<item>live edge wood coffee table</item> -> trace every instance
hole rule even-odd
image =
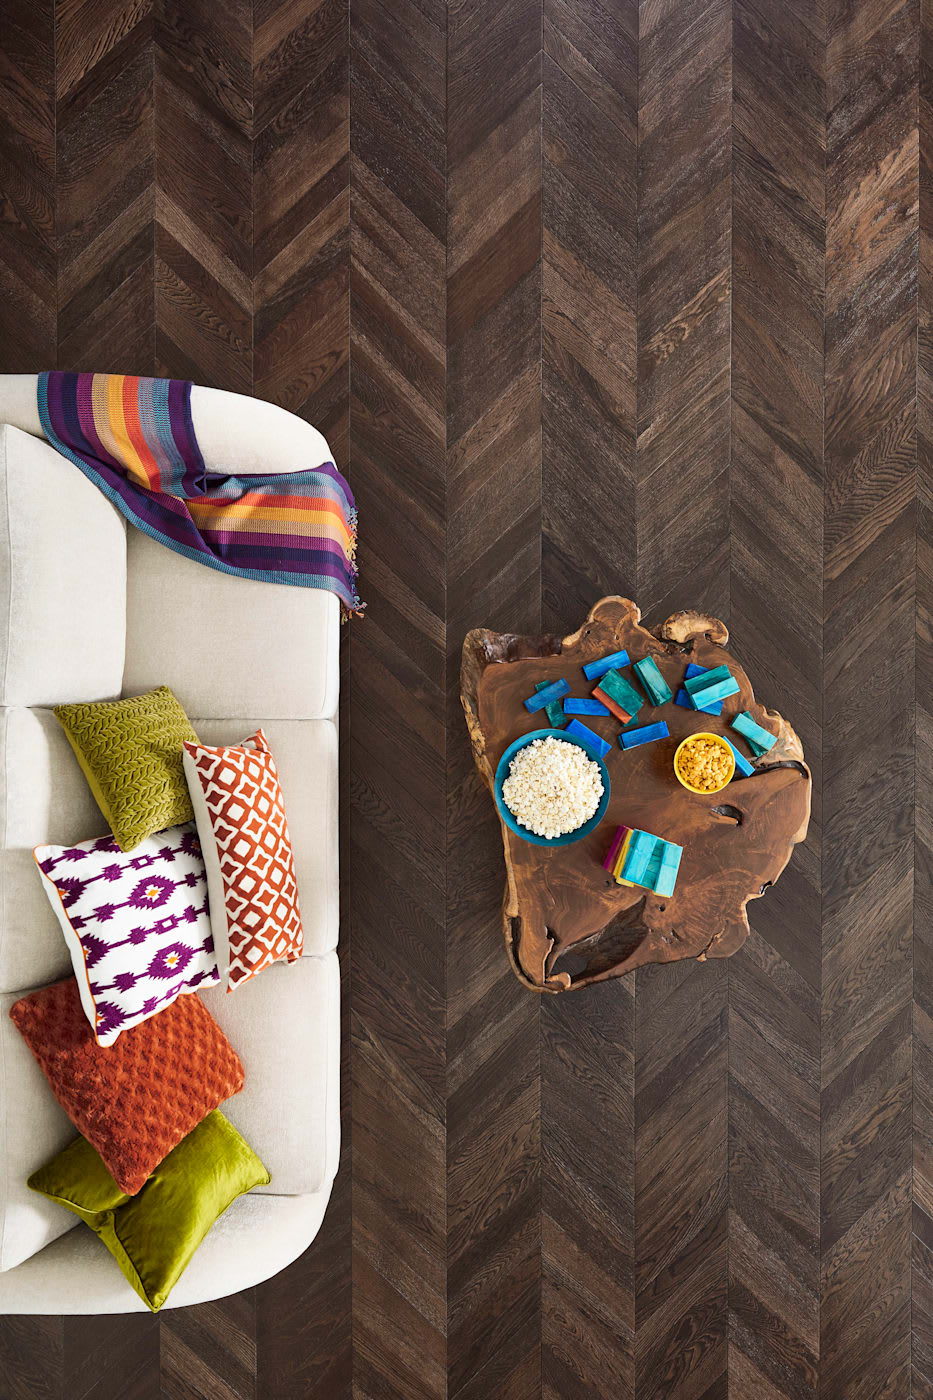
[[[584,722],[614,746],[606,758],[612,788],[607,814],[597,827],[576,843],[554,849],[527,843],[501,823],[507,876],[503,913],[506,950],[515,973],[528,988],[552,994],[620,976],[644,964],[731,955],[749,935],[746,905],[777,880],[809,824],[811,779],[796,732],[780,715],[759,705],[744,670],[727,651],[728,631],[720,620],[690,612],[675,614],[652,632],[640,626],[640,610],[628,599],[610,596],[597,602],[581,629],[568,637],[524,637],[479,629],[469,632],[463,646],[461,694],[476,763],[490,790],[502,751],[519,735],[548,724],[543,713],[529,714],[523,703],[539,682],[568,678],[572,695],[590,695],[594,684],[583,677],[583,664],[624,648],[633,661],[652,655],[675,696],[688,662],[711,668],[726,664],[740,686],[717,717],[670,703],[655,709],[647,703],[636,718],[639,725],[666,720],[671,737],[623,752],[616,739],[622,727],[617,719],[583,716]],[[682,737],[699,730],[727,734],[744,754],[749,752],[729,723],[743,709],[778,739],[772,750],[755,762],[754,775],[735,779],[717,795],[698,796],[681,787],[673,772],[673,754]],[[619,824],[641,829],[684,846],[675,892],[669,898],[616,884],[601,864]]]

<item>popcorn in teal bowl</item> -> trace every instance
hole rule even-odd
[[[529,843],[551,847],[565,846],[580,840],[599,824],[606,812],[610,794],[610,779],[605,763],[590,744],[559,729],[541,729],[524,734],[506,749],[497,767],[494,783],[494,796],[498,812],[510,830]]]

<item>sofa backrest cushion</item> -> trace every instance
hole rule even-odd
[[[168,683],[188,714],[230,718],[294,719],[332,717],[336,711],[339,689],[340,602],[332,592],[257,581],[226,575],[175,553],[132,527],[127,536],[128,557],[125,694],[134,694]]]
[[[0,991],[17,992],[67,976],[72,964],[57,920],[44,893],[33,855],[35,845],[70,843],[107,834],[107,826],[64,733],[50,709],[0,708]]]
[[[74,466],[45,443],[9,425],[0,425],[0,536],[6,546],[0,550],[0,705],[43,705],[117,697],[121,690],[125,649],[126,532],[123,519],[102,493]]]

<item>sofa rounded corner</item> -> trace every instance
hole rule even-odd
[[[251,1193],[238,1199],[212,1228],[164,1305],[163,1311],[193,1306],[221,1299],[267,1282],[295,1262],[314,1242],[321,1227],[334,1182],[330,1179],[320,1191],[302,1196],[279,1196]],[[58,1316],[117,1314],[148,1311],[146,1306],[117,1268],[110,1253],[93,1232],[76,1223],[75,1227],[24,1262],[0,1274],[0,1315],[35,1315]]]

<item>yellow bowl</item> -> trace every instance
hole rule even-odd
[[[733,778],[735,770],[735,755],[727,741],[720,735],[710,732],[697,732],[686,737],[679,745],[674,756],[674,772],[679,782],[690,792],[703,796],[710,796],[722,791]],[[679,770],[678,761],[683,751],[699,739],[711,740],[726,751],[729,759],[728,775],[719,787],[712,789],[701,789],[694,786],[683,777]]]

